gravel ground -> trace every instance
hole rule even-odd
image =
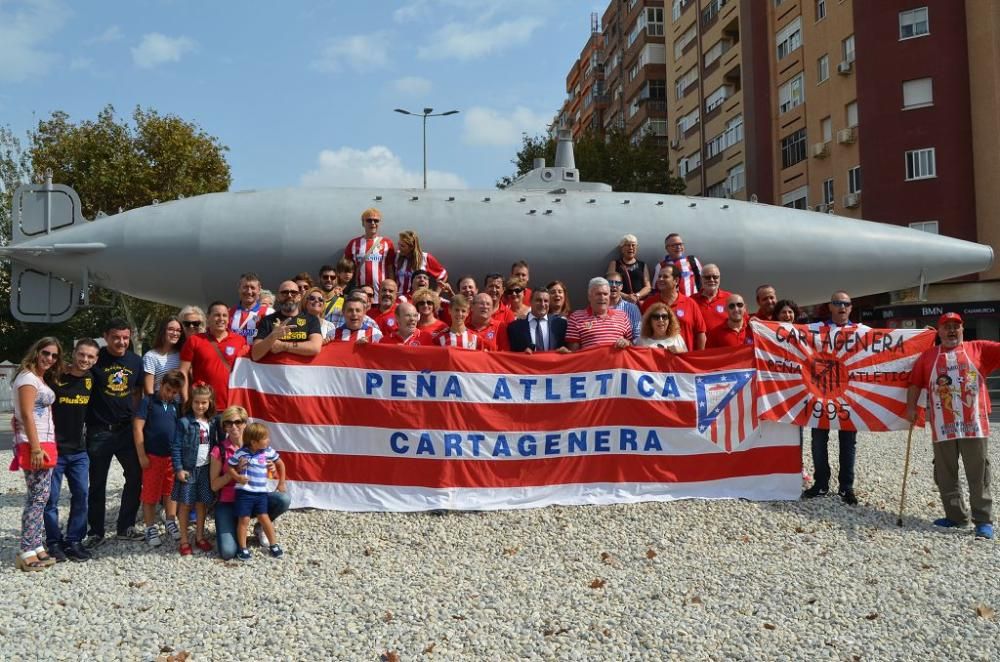
[[[584,660],[638,659],[917,660],[999,659],[1000,634],[1000,552],[994,542],[974,541],[972,530],[937,531],[929,522],[942,514],[932,479],[929,436],[916,432],[904,528],[896,523],[906,433],[860,436],[857,483],[861,506],[847,507],[835,497],[788,503],[701,501],[448,515],[291,512],[277,522],[286,557],[276,561],[257,553],[251,563],[226,562],[202,553],[183,559],[168,545],[153,551],[141,543],[108,542],[88,564],[63,563],[40,573],[20,573],[13,568],[23,491],[22,474],[0,474],[0,583],[0,659],[149,660],[190,653],[190,659],[247,660],[507,659],[524,658]],[[113,477],[108,517],[113,522],[121,482]],[[997,466],[998,435],[994,431],[991,455]]]

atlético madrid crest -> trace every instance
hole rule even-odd
[[[698,432],[708,438],[727,452],[731,452],[747,439],[757,426],[753,403],[753,382],[754,370],[745,370],[701,375],[695,375]]]

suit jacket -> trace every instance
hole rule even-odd
[[[508,340],[511,351],[523,352],[530,347],[534,351],[534,340],[530,321],[526,318],[513,321],[507,327]],[[550,348],[554,350],[565,346],[565,338],[567,327],[567,322],[566,318],[549,315],[548,320],[548,335]]]

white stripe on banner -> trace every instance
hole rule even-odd
[[[276,365],[239,360],[229,383],[260,392],[290,396],[356,397],[377,399],[484,403],[545,404],[615,398],[638,399],[657,401],[695,401],[695,374],[646,372],[633,370],[612,370],[550,375],[527,375],[438,371],[384,371],[353,368]],[[697,374],[701,376],[744,371],[721,370]]]
[[[543,432],[462,432],[438,430],[401,430],[394,428],[304,425],[268,422],[271,440],[275,450],[337,455],[360,455],[434,460],[438,459],[515,460],[594,455],[694,455],[725,451],[724,444],[714,444],[709,437],[711,429],[703,435],[692,429],[607,426]],[[741,441],[729,430],[732,450],[749,448],[784,447],[796,442],[799,436],[789,434],[790,426],[762,421],[760,427]],[[499,449],[508,448],[509,455],[502,452],[494,456],[500,435],[505,437]]]
[[[356,512],[413,512],[437,509],[460,510],[508,510],[534,508],[555,505],[601,505],[687,499],[710,499],[793,500],[800,498],[801,474],[794,473],[732,478],[691,483],[597,483],[507,488],[433,488],[331,483],[287,482],[293,508],[311,507]]]

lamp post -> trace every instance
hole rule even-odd
[[[422,113],[415,113],[401,108],[397,108],[393,111],[401,114],[414,116],[422,118],[423,128],[423,189],[427,190],[427,138],[426,129],[428,117],[438,117],[458,114],[459,110],[451,110],[441,113],[433,113],[433,108],[424,108]]]

